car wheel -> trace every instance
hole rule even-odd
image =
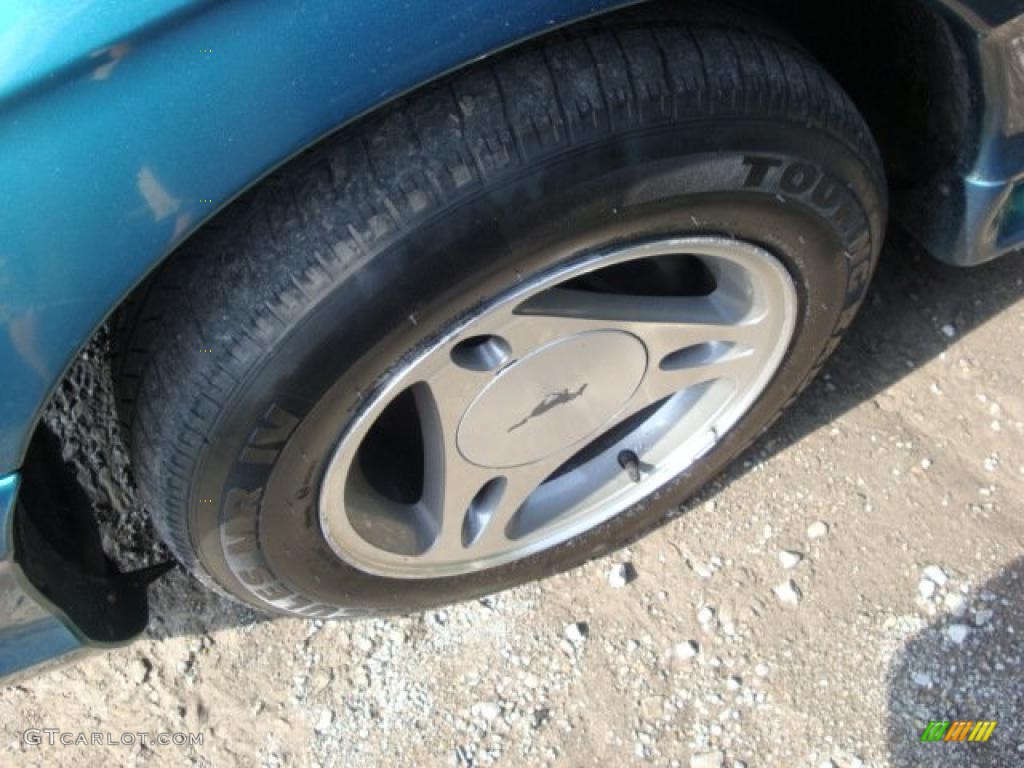
[[[886,210],[884,177],[871,135],[845,93],[812,59],[788,42],[715,26],[639,23],[588,27],[531,43],[448,77],[329,137],[260,184],[185,244],[141,290],[120,321],[116,371],[140,486],[151,514],[176,556],[211,586],[263,610],[319,617],[407,611],[483,595],[562,570],[621,546],[665,520],[767,427],[824,363],[862,301],[881,243]]]

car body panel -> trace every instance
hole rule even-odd
[[[19,468],[45,403],[78,351],[135,285],[205,221],[271,170],[327,134],[402,93],[514,43],[586,17],[634,3],[621,0],[485,0],[354,3],[331,0],[152,0],[145,3],[87,0],[63,5],[47,0],[22,0],[0,5],[0,339],[0,529],[5,536],[0,558],[0,601],[14,600],[21,607],[0,612],[0,676],[82,645],[81,635],[28,585],[12,557],[11,535]],[[930,0],[948,17],[978,83],[977,122],[981,127],[968,167],[937,184],[914,230],[939,258],[965,266],[991,258],[1024,240],[1024,159],[1021,133],[1024,122],[1024,21],[1024,3],[989,0]]]
[[[977,145],[969,148],[963,168],[952,170],[911,195],[903,215],[904,223],[935,257],[953,265],[970,266],[983,263],[1024,246],[1024,219],[1019,215],[1024,197],[1024,3],[1019,0],[947,0],[937,4],[948,19],[974,79],[973,102],[977,127]]]

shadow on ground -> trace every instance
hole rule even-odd
[[[1024,717],[1024,678],[1020,677],[1024,655],[1024,557],[1015,561],[966,599],[961,615],[944,615],[915,634],[894,658],[889,671],[888,716],[888,743],[892,764],[899,768],[925,765],[936,768],[1007,768],[1024,764],[1024,737],[1020,728]],[[987,743],[920,742],[924,727],[931,721],[994,720],[998,722]],[[966,637],[960,645],[952,640],[966,629]]]

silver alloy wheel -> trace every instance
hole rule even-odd
[[[392,373],[354,416],[331,458],[320,491],[320,525],[334,552],[353,567],[379,576],[418,579],[452,576],[494,567],[549,549],[598,525],[646,497],[699,459],[739,420],[766,387],[783,358],[796,326],[797,294],[786,268],[766,250],[748,243],[717,237],[687,237],[645,241],[604,251],[529,278],[477,310]],[[422,449],[421,479],[413,499],[383,492],[362,446],[384,412],[400,398],[414,404],[416,416],[404,420],[407,429],[419,432]],[[681,295],[640,295],[628,291],[580,290],[580,280],[597,280],[619,265],[661,264],[666,257],[697,259],[712,279],[709,289]]]

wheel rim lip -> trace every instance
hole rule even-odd
[[[458,576],[508,564],[554,548],[615,517],[657,491],[698,461],[748,412],[774,376],[785,357],[796,328],[798,297],[791,275],[780,260],[764,248],[750,242],[715,236],[672,236],[629,243],[586,254],[537,273],[484,302],[430,340],[421,343],[360,404],[338,440],[321,483],[318,514],[321,531],[333,552],[348,565],[373,575],[402,579],[422,579]],[[755,377],[705,421],[709,422],[675,446],[648,477],[593,505],[587,511],[556,522],[550,533],[480,559],[468,558],[450,562],[425,561],[420,555],[403,555],[371,544],[352,526],[345,509],[345,486],[360,444],[386,405],[416,380],[410,374],[453,343],[501,307],[517,307],[527,299],[578,276],[619,263],[672,254],[691,254],[701,259],[725,259],[746,268],[752,274],[763,270],[777,282],[771,287],[780,294],[779,304],[765,309],[779,313],[780,336]],[[672,396],[662,405],[672,415],[671,402],[698,387],[691,387]]]

